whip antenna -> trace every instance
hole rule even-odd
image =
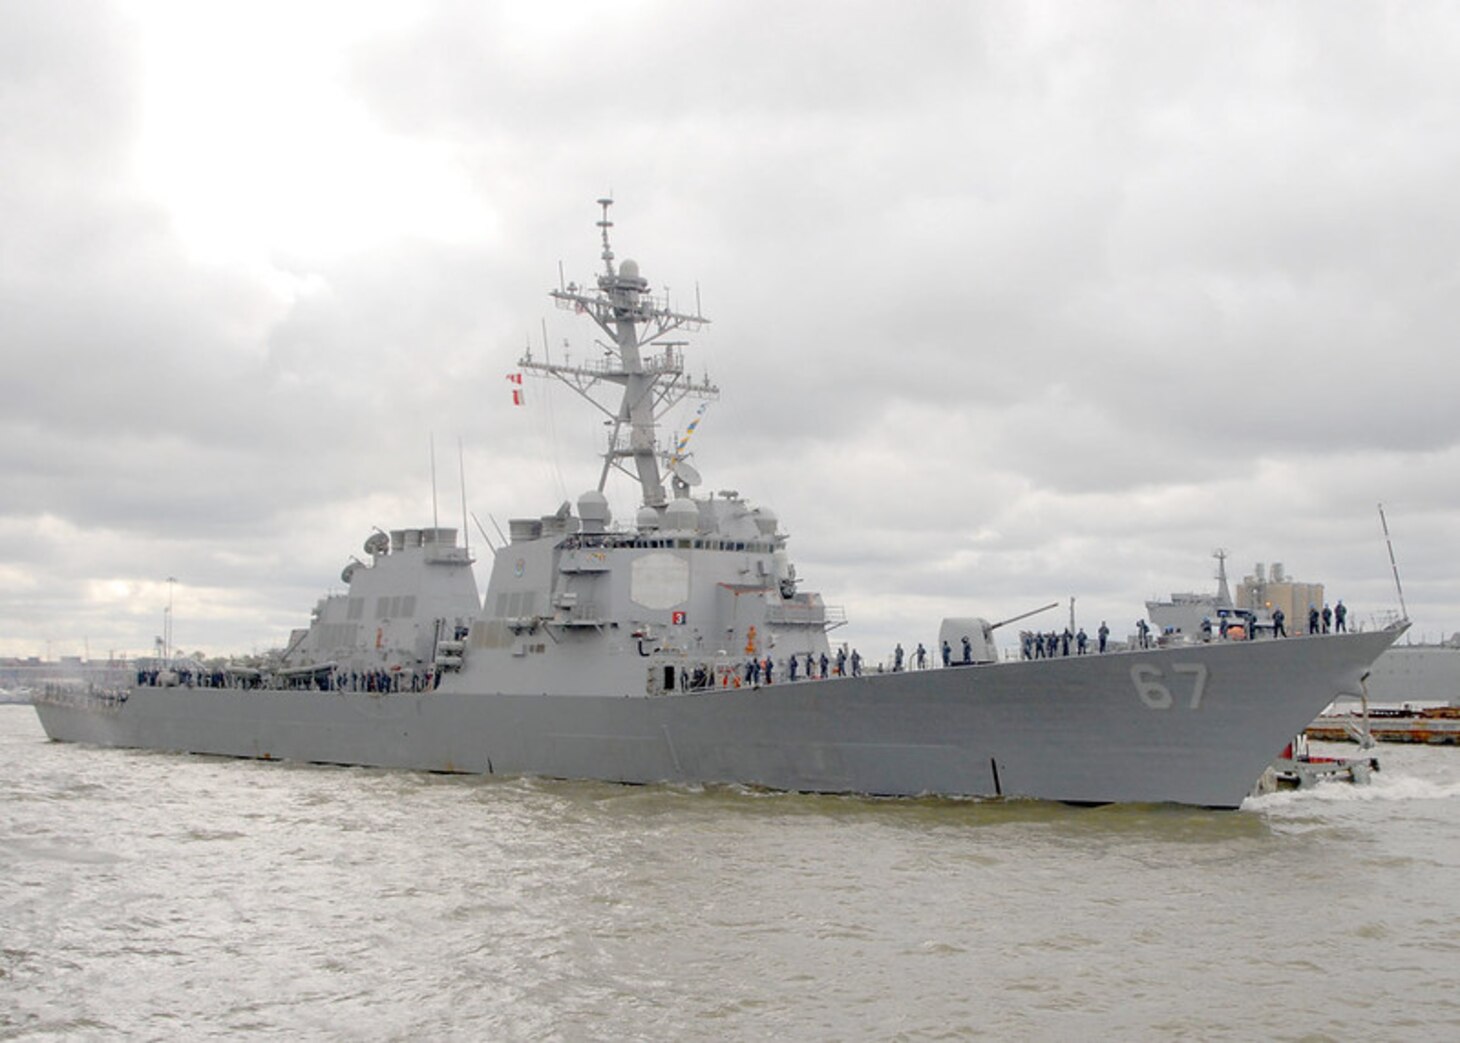
[[[1402,619],[1408,619],[1400,578],[1384,511],[1383,505],[1379,502],[1378,510],[1389,556],[1401,610]]]
[[[439,527],[439,523],[437,507],[436,466],[434,450],[434,433],[431,433],[429,442],[430,448],[431,480],[432,503],[433,509],[433,527]]]
[[[467,524],[468,511],[467,506],[467,498],[464,473],[464,448],[462,438],[458,436],[459,471],[460,477],[462,508],[462,522],[463,544],[469,558],[470,557],[469,538],[469,530]]]

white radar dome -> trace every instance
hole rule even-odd
[[[677,498],[670,502],[666,510],[665,525],[667,529],[678,531],[693,531],[698,528],[699,518],[699,509],[695,501],[685,498]]]
[[[636,527],[642,531],[650,531],[657,530],[660,525],[660,514],[654,507],[644,506],[639,509],[636,516]]]

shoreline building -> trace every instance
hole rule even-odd
[[[1275,610],[1281,609],[1285,617],[1285,629],[1289,635],[1308,634],[1309,610],[1313,608],[1321,612],[1325,604],[1324,585],[1300,582],[1287,575],[1282,564],[1274,561],[1269,571],[1263,563],[1257,563],[1252,574],[1244,577],[1237,589],[1237,607],[1247,609],[1260,617],[1270,617]]]

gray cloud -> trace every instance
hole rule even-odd
[[[1228,547],[1234,575],[1273,558],[1368,610],[1394,604],[1374,503],[1388,503],[1413,617],[1432,634],[1460,628],[1452,555],[1460,432],[1451,401],[1460,366],[1449,355],[1460,229],[1450,195],[1460,144],[1450,111],[1460,83],[1460,19],[1445,5],[1019,5],[655,5],[536,14],[518,5],[442,3],[386,33],[312,43],[369,124],[403,154],[432,156],[493,218],[476,238],[388,230],[345,252],[277,244],[267,257],[199,257],[173,210],[134,170],[147,113],[148,13],[23,3],[1,8],[0,324],[6,394],[0,417],[0,653],[33,653],[45,639],[141,651],[152,640],[162,577],[179,575],[179,616],[210,649],[248,649],[298,625],[370,528],[420,524],[430,513],[428,438],[436,436],[442,503],[455,500],[455,440],[464,442],[473,510],[499,517],[546,512],[596,481],[599,422],[566,392],[530,383],[528,408],[512,409],[502,378],[527,344],[591,354],[592,338],[542,297],[559,276],[586,279],[598,266],[594,197],[617,192],[615,246],[685,307],[698,291],[714,323],[690,352],[725,388],[695,439],[696,462],[714,488],[735,487],[780,514],[806,580],[851,613],[850,637],[870,650],[931,635],[941,614],[1005,615],[1074,595],[1083,622],[1108,617],[1121,633],[1151,594],[1210,585],[1210,550]],[[628,488],[612,492],[620,518],[634,509]]]

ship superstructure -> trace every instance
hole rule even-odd
[[[598,485],[552,515],[510,521],[510,541],[494,562],[483,619],[471,632],[466,681],[527,684],[546,670],[569,692],[596,692],[614,674],[625,690],[671,691],[715,677],[718,685],[748,661],[770,659],[774,670],[818,671],[829,652],[827,631],[845,620],[815,593],[801,590],[775,514],[751,505],[732,489],[696,498],[701,479],[679,444],[670,452],[657,441],[660,419],[687,396],[714,398],[719,391],[707,378],[696,381],[686,375],[682,335],[708,322],[702,315],[676,312],[652,296],[633,259],[615,266],[608,199],[601,200],[602,271],[593,290],[571,283],[550,293],[560,305],[587,317],[608,337],[603,360],[593,365],[571,365],[523,356],[520,367],[562,381],[607,417],[608,442]],[[640,487],[641,505],[629,526],[614,526],[604,488],[615,469],[631,477]]]
[[[292,684],[319,687],[358,686],[383,673],[394,687],[420,688],[435,685],[441,673],[460,668],[464,637],[481,608],[468,547],[458,545],[454,528],[435,527],[374,532],[364,541],[369,564],[353,558],[340,575],[348,591],[319,599],[308,627],[294,631],[283,653],[281,676]]]

